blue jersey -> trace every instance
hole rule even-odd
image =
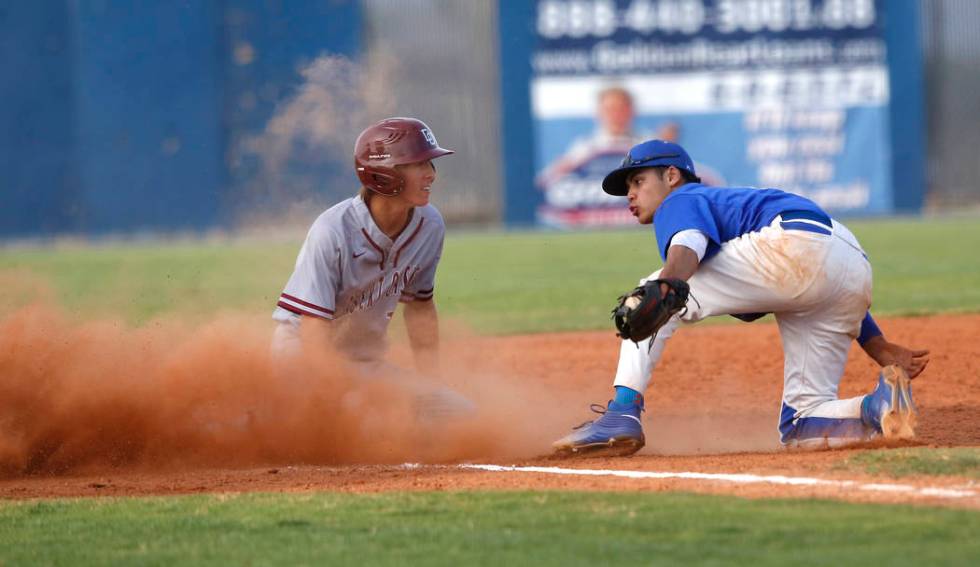
[[[776,216],[786,211],[807,211],[826,218],[827,213],[812,201],[797,195],[774,189],[709,187],[701,184],[689,183],[678,188],[668,195],[655,212],[653,219],[655,233],[661,258],[666,261],[667,251],[673,236],[682,230],[695,229],[704,233],[709,240],[703,261],[717,253],[722,244],[749,232],[756,232],[769,225]]]

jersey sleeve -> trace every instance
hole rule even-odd
[[[695,230],[704,234],[707,238],[708,242],[704,258],[710,257],[719,249],[721,244],[720,229],[709,204],[707,200],[698,196],[684,195],[675,195],[665,200],[657,210],[654,220],[654,227],[659,251],[663,260],[666,261],[668,248],[674,235],[684,230]]]
[[[331,320],[335,317],[336,299],[341,277],[341,249],[337,237],[328,230],[319,231],[311,230],[298,255],[294,270],[279,298],[277,306],[297,315],[311,316]]]
[[[859,336],[856,338],[858,343],[863,346],[868,341],[876,336],[883,336],[882,332],[872,317],[869,310],[862,321]]]
[[[704,258],[708,244],[708,237],[702,231],[695,229],[685,229],[677,233],[672,237],[670,247],[679,246],[684,246],[694,251],[699,262]]]
[[[413,301],[427,301],[433,299],[434,295],[435,277],[437,267],[442,255],[444,242],[444,229],[440,222],[440,229],[438,233],[432,236],[433,240],[434,252],[429,262],[421,266],[418,273],[408,284],[404,289],[401,295],[400,301],[405,303]]]

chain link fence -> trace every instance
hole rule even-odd
[[[395,114],[418,117],[431,126],[442,146],[456,150],[456,155],[438,161],[440,178],[432,200],[449,222],[457,224],[491,224],[500,221],[502,197],[500,143],[500,95],[498,71],[497,4],[491,1],[463,2],[452,0],[364,0],[364,44],[367,60],[394,60],[387,67],[393,75],[388,82],[391,86],[387,108],[393,108]]]
[[[927,209],[933,211],[980,205],[980,100],[980,3],[975,0],[923,0],[922,4],[927,134]]]

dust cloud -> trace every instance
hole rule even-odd
[[[668,408],[655,407],[649,409],[651,417],[646,418],[647,451],[667,455],[699,455],[753,452],[771,452],[781,450],[774,417],[771,412],[758,411],[735,413],[722,413],[695,408]]]
[[[474,419],[421,424],[412,409],[416,389],[396,380],[367,382],[351,378],[337,356],[326,353],[286,368],[270,360],[269,343],[273,325],[268,316],[227,315],[203,325],[170,317],[137,327],[112,319],[78,321],[65,315],[42,287],[22,273],[5,275],[0,322],[0,475],[42,474],[116,467],[244,466],[268,463],[320,464],[426,462],[529,455],[546,451],[554,430],[536,428],[537,434],[526,431],[526,423],[538,423],[561,410],[536,407],[526,401],[546,397],[530,381],[480,370],[467,363],[447,361],[446,375],[466,378],[451,386],[480,406]],[[301,70],[302,82],[290,96],[280,102],[261,133],[234,140],[228,158],[233,181],[245,191],[236,195],[240,228],[272,228],[297,221],[308,227],[310,211],[321,211],[324,204],[351,196],[356,187],[350,162],[354,140],[364,125],[397,112],[397,94],[391,83],[398,63],[390,53],[377,49],[359,63],[339,56],[321,56]]]
[[[419,420],[414,404],[418,378],[385,381],[350,378],[338,357],[326,350],[286,365],[270,356],[271,323],[266,316],[227,315],[201,326],[168,319],[133,328],[118,320],[74,322],[49,304],[39,303],[23,308],[0,320],[0,476],[97,471],[116,468],[182,469],[200,467],[236,467],[272,464],[351,464],[458,461],[467,459],[530,456],[546,450],[550,432],[539,427],[537,435],[527,431],[526,424],[560,419],[560,415],[547,416],[526,401],[540,395],[527,380],[483,374],[471,368],[465,373],[449,370],[455,390],[475,401],[479,409],[463,419]]]
[[[237,188],[235,203],[238,228],[266,228],[284,224],[308,223],[310,209],[321,209],[353,194],[358,189],[352,166],[352,153],[355,139],[367,124],[397,113],[397,92],[391,83],[396,75],[397,61],[388,51],[375,49],[360,62],[336,55],[321,55],[300,70],[300,82],[291,94],[278,103],[262,131],[234,140],[229,157],[229,170]]]

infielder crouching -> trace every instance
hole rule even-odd
[[[338,203],[320,215],[313,224],[300,251],[293,272],[279,298],[273,317],[278,323],[271,342],[274,357],[297,356],[310,338],[326,347],[328,342],[345,357],[350,371],[363,378],[393,378],[407,373],[384,362],[387,328],[399,302],[403,304],[407,332],[419,372],[431,376],[438,372],[438,319],[434,299],[434,279],[443,248],[445,226],[439,211],[428,202],[437,171],[431,160],[454,152],[439,146],[429,126],[414,118],[387,118],[367,128],[356,139],[354,154],[355,169],[362,186],[358,195]],[[424,389],[419,391],[420,411],[451,412],[470,408],[470,403],[454,392]]]
[[[907,438],[914,435],[915,413],[909,382],[926,367],[929,351],[911,350],[886,340],[870,315],[872,272],[870,262],[853,234],[809,199],[774,189],[706,187],[697,178],[691,158],[680,145],[653,139],[633,147],[618,168],[607,175],[601,185],[606,193],[628,197],[629,208],[641,224],[653,224],[664,267],[641,282],[641,287],[622,298],[615,317],[623,339],[615,381],[615,396],[599,419],[580,427],[554,444],[557,453],[568,454],[599,451],[630,455],[646,443],[640,420],[644,394],[666,342],[681,322],[695,322],[710,316],[731,315],[748,321],[773,312],[781,335],[784,354],[784,384],[778,430],[784,445],[838,445],[878,436]],[[838,391],[851,342],[856,339],[882,369],[876,389],[870,395],[839,400]]]

